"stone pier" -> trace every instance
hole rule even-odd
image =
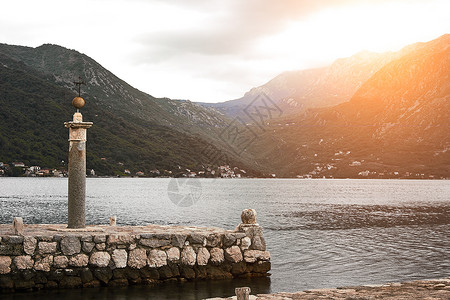
[[[243,216],[243,223],[234,230],[215,228],[149,225],[145,226],[88,226],[82,229],[68,229],[65,224],[57,225],[24,225],[23,235],[15,235],[12,225],[0,225],[0,291],[7,292],[18,290],[30,290],[56,288],[68,288],[110,286],[123,286],[131,284],[154,284],[167,280],[221,279],[239,277],[267,276],[271,267],[270,254],[267,250],[261,227],[257,223],[247,224],[247,219]]]

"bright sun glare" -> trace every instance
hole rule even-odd
[[[286,57],[279,69],[298,69],[307,68],[322,64],[327,64],[336,59],[342,57],[350,56],[360,51],[365,50],[380,52],[389,51],[396,51],[409,44],[419,41],[425,41],[438,37],[434,35],[429,36],[430,32],[438,32],[445,29],[446,24],[441,24],[448,12],[449,1],[441,1],[439,6],[434,2],[426,5],[411,1],[411,3],[386,2],[375,5],[366,3],[355,4],[324,10],[305,19],[291,22],[282,33],[266,39],[260,43],[260,50],[272,55],[276,53]]]

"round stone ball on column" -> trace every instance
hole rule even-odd
[[[72,101],[72,105],[77,109],[80,109],[84,107],[85,105],[85,100],[81,97],[77,96],[79,97],[75,97]]]

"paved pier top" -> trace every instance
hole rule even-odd
[[[24,229],[23,236],[43,236],[66,235],[81,236],[87,234],[93,235],[100,234],[104,235],[125,234],[137,235],[140,234],[166,234],[183,234],[188,235],[192,233],[205,235],[216,234],[225,234],[235,232],[232,230],[226,230],[221,228],[213,227],[176,226],[158,225],[151,224],[142,226],[120,226],[98,225],[89,225],[84,228],[76,229],[67,228],[67,224],[25,224]],[[5,236],[14,235],[13,227],[9,224],[0,224],[0,236]]]

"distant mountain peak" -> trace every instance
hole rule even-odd
[[[294,114],[305,109],[330,106],[349,101],[358,88],[371,76],[389,61],[399,56],[392,52],[380,53],[363,50],[349,57],[337,59],[331,65],[324,67],[304,70],[290,71],[286,71],[278,75],[262,86],[252,88],[241,98],[221,103],[209,104],[203,104],[206,106],[212,106],[231,117],[238,115],[246,119],[242,112],[245,107],[258,95],[262,93],[267,95],[283,110],[285,114]]]

